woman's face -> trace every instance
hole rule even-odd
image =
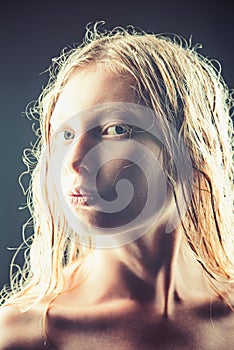
[[[101,64],[95,64],[83,69],[76,69],[64,88],[58,100],[51,118],[51,125],[53,133],[54,147],[54,154],[60,158],[61,169],[56,168],[56,173],[60,172],[58,188],[61,184],[62,193],[66,204],[74,215],[78,218],[94,227],[111,228],[117,228],[127,224],[137,218],[145,207],[149,191],[163,191],[164,182],[157,161],[154,165],[152,161],[152,153],[159,159],[159,148],[153,136],[138,125],[137,117],[143,121],[144,115],[140,115],[139,111],[134,114],[131,109],[137,105],[137,100],[133,87],[133,81],[128,77],[121,77],[111,72]],[[164,196],[159,195],[149,209],[153,212],[158,211]],[[155,188],[151,189],[149,184],[153,183]]]

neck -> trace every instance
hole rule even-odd
[[[180,234],[176,232],[168,234],[162,228],[156,232],[150,232],[139,239],[127,245],[118,248],[110,249],[97,249],[88,257],[83,269],[90,272],[84,282],[79,288],[83,298],[85,291],[89,290],[88,294],[86,293],[87,302],[96,304],[101,302],[105,302],[123,299],[131,300],[140,304],[153,304],[157,311],[166,316],[170,313],[173,307],[175,290],[175,263],[177,260],[180,242]]]

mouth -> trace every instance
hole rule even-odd
[[[93,203],[94,203],[95,198],[93,193],[91,192],[93,191],[88,191],[84,189],[76,187],[69,191],[68,194],[68,198],[71,205],[75,207],[79,206],[88,207]]]

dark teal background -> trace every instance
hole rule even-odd
[[[18,177],[25,168],[21,160],[23,148],[28,147],[34,137],[31,128],[32,123],[25,117],[24,112],[27,104],[36,98],[47,81],[47,74],[41,74],[49,65],[52,57],[57,56],[63,47],[79,43],[82,39],[86,23],[105,19],[107,28],[132,24],[147,31],[175,33],[184,36],[187,40],[192,35],[194,44],[198,42],[202,43],[204,48],[199,51],[204,55],[216,59],[221,63],[223,70],[223,75],[230,88],[234,88],[234,71],[233,67],[234,55],[233,7],[230,1],[172,1],[167,0],[157,1],[111,1],[107,2],[99,1],[80,1],[76,0],[58,1],[50,1],[14,1],[1,2],[0,9],[0,127],[1,133],[0,142],[0,177],[0,220],[1,224],[0,249],[0,279],[1,285],[8,282],[8,270],[13,251],[8,251],[6,247],[17,247],[21,241],[21,226],[28,216],[27,210],[19,211],[18,207],[24,203],[25,199],[18,184]]]

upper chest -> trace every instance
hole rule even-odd
[[[98,349],[129,350],[173,349],[216,350],[228,350],[234,349],[234,325],[233,316],[228,313],[212,314],[212,310],[187,309],[182,307],[178,308],[171,319],[165,319],[157,315],[153,312],[147,312],[138,310],[124,310],[103,306],[102,310],[98,309],[91,311],[86,309],[80,310],[79,314],[74,310],[57,310],[55,314],[53,312],[48,315],[47,328],[49,336],[53,344],[59,349],[80,350]]]

